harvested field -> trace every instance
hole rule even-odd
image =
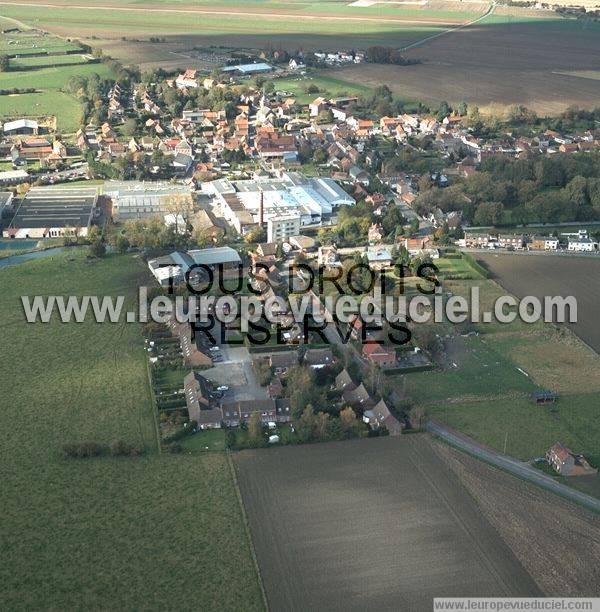
[[[247,512],[269,605],[272,610],[365,610],[426,610],[435,596],[530,596],[541,594],[539,589],[489,523],[482,518],[474,501],[433,451],[427,437],[416,435],[399,438],[376,439],[262,450],[241,451],[234,456],[239,483]]]
[[[600,302],[600,258],[569,256],[538,255],[490,254],[478,254],[477,258],[485,264],[495,276],[496,281],[502,285],[506,290],[520,298],[530,294],[542,300],[546,295],[574,296],[577,300],[578,308],[578,323],[566,324],[577,335],[598,352],[600,352],[600,327],[598,323],[597,307]]]
[[[457,26],[481,15],[488,5],[483,3],[436,2],[426,6],[388,4],[369,7],[350,7],[348,3],[335,0],[308,2],[256,0],[251,3],[222,0],[218,1],[178,2],[171,0],[151,0],[103,4],[98,2],[82,0],[70,2],[0,3],[0,15],[29,23],[66,37],[75,35],[93,46],[99,46],[112,56],[126,63],[139,63],[144,68],[155,66],[167,68],[189,65],[201,67],[201,62],[189,60],[192,48],[216,45],[231,46],[232,42],[239,48],[256,49],[278,46],[291,50],[357,48],[378,44],[397,46],[406,45],[447,28]],[[149,38],[158,36],[165,39],[158,44],[149,43]]]
[[[503,114],[509,104],[523,104],[542,114],[555,115],[570,106],[594,107],[600,95],[600,81],[593,78],[580,78],[587,71],[597,70],[600,60],[600,24],[553,18],[540,19],[494,15],[472,26],[438,38],[406,52],[407,56],[418,59],[424,63],[411,66],[356,66],[333,71],[332,76],[373,86],[385,82],[397,94],[435,104],[442,100],[452,103],[463,101],[479,105],[482,111]],[[576,70],[580,74],[569,74]]]
[[[575,597],[596,596],[600,582],[600,567],[597,561],[600,556],[600,522],[597,516],[554,495],[489,466],[440,443],[435,443],[434,448],[446,465],[454,471],[476,501],[484,517],[491,522],[525,568],[541,587],[547,596]]]

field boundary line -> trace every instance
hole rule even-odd
[[[453,447],[497,468],[509,473],[521,479],[546,490],[596,513],[600,515],[600,500],[561,483],[546,475],[527,464],[511,457],[490,449],[485,448],[464,434],[454,431],[431,418],[426,425],[426,429],[433,435]]]
[[[150,396],[150,402],[152,411],[155,434],[158,454],[162,454],[162,447],[160,439],[160,434],[157,417],[158,413],[158,408],[152,385],[152,380],[149,363],[146,354],[144,354],[144,358],[146,365],[148,388],[148,392]]]
[[[225,452],[231,474],[236,495],[242,515],[242,520],[247,537],[253,562],[257,575],[260,589],[265,609],[268,612],[269,608],[267,597],[262,578],[262,576],[251,533],[249,521],[245,509],[237,477],[230,450],[226,448]]]
[[[421,466],[421,460],[417,461],[413,460],[412,463],[415,468],[436,494],[446,508],[447,512],[453,517],[459,527],[463,532],[468,540],[470,540],[476,553],[491,574],[501,583],[505,590],[507,597],[510,593],[510,588],[503,576],[480,542],[479,538],[474,537],[463,517],[454,508],[440,486],[435,481]],[[420,459],[422,455],[414,440],[411,440],[414,457]],[[476,505],[476,502],[471,495],[472,500]]]
[[[448,28],[442,31],[426,37],[420,40],[400,48],[400,51],[406,51],[420,46],[429,41],[462,29],[466,28],[479,22],[492,15],[496,7],[495,1],[493,1],[488,8],[488,10],[482,15],[468,22]]]

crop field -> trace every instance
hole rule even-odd
[[[600,94],[600,80],[578,75],[572,71],[596,71],[600,60],[600,23],[554,18],[542,12],[541,17],[533,18],[519,14],[513,15],[493,15],[465,29],[443,36],[407,51],[406,56],[421,60],[420,64],[409,66],[355,66],[334,71],[332,75],[344,79],[355,80],[371,86],[385,81],[394,92],[401,95],[423,100],[432,104],[444,99],[453,104],[463,101],[478,105],[482,111],[502,114],[510,104],[523,104],[542,114],[556,114],[573,105],[591,107],[595,105]]]
[[[97,324],[89,318],[82,324],[63,324],[55,320],[48,324],[26,324],[20,302],[20,295],[124,295],[127,309],[134,304],[136,286],[148,275],[142,263],[131,256],[110,256],[90,264],[83,251],[69,250],[63,253],[0,270],[0,323],[4,340],[0,354],[3,442],[0,449],[3,511],[0,529],[4,560],[0,570],[0,608],[5,609],[159,609],[262,610],[262,599],[228,459],[224,453],[184,456],[158,455],[142,338],[138,324]],[[118,438],[145,446],[145,456],[136,458],[62,459],[61,444],[91,440],[106,444]]]
[[[270,609],[277,610],[365,610],[426,610],[435,596],[535,596],[539,590],[491,525],[482,517],[470,496],[434,452],[425,436],[371,439],[235,453],[234,459]]]
[[[128,2],[110,5],[93,2],[78,2],[68,9],[69,2],[48,4],[37,2],[24,6],[3,4],[0,13],[64,36],[77,36],[122,61],[138,63],[143,67],[160,66],[164,68],[198,64],[190,59],[190,50],[199,46],[231,46],[233,40],[238,48],[261,49],[275,45],[290,49],[357,48],[378,44],[406,45],[443,30],[463,23],[479,16],[487,9],[487,3],[432,2],[425,5],[408,5],[381,3],[366,7],[349,6],[349,2],[334,0],[319,2],[271,1],[239,2],[218,1],[180,2],[173,0],[150,0],[146,2]],[[165,42],[150,43],[148,39],[156,36],[165,37]]]
[[[189,66],[202,67],[202,62],[194,57],[193,48],[237,45],[240,49],[264,49],[268,47],[283,47],[289,50],[363,48],[370,45],[387,45],[403,49],[471,21],[479,20],[467,27],[407,49],[405,53],[421,63],[409,66],[362,65],[333,70],[332,77],[371,87],[386,83],[401,97],[436,104],[443,100],[476,104],[485,112],[502,114],[511,104],[524,104],[543,114],[555,114],[572,105],[593,106],[600,95],[600,81],[596,76],[600,53],[600,23],[561,18],[549,11],[503,7],[484,17],[490,3],[468,3],[436,1],[407,5],[379,1],[369,6],[355,6],[345,1],[306,2],[258,0],[250,4],[238,0],[202,1],[151,0],[102,5],[94,0],[47,4],[40,0],[25,6],[3,4],[0,13],[66,37],[75,35],[126,63],[136,63],[143,69],[158,66],[169,69]],[[157,36],[164,40],[152,43],[148,38]]]
[[[501,471],[443,444],[439,443],[433,446],[446,465],[452,469],[475,499],[483,515],[491,522],[514,553],[547,596],[558,597],[574,597],[595,596],[600,579],[600,567],[596,561],[600,556],[600,523],[596,514],[562,499],[551,493]]]
[[[236,45],[240,49],[286,48],[291,51],[298,49],[347,49],[378,45],[406,48],[406,55],[421,62],[410,66],[362,65],[333,70],[332,77],[371,87],[386,83],[400,96],[436,104],[443,100],[453,103],[464,101],[479,105],[483,111],[501,114],[512,104],[524,104],[543,114],[555,114],[572,105],[593,106],[600,94],[597,66],[600,59],[600,23],[560,18],[555,13],[514,7],[495,7],[493,14],[484,16],[490,3],[464,3],[439,0],[414,4],[376,2],[368,6],[357,6],[343,0],[319,2],[256,0],[250,4],[238,0],[202,1],[150,0],[103,5],[94,0],[47,4],[41,0],[24,6],[3,4],[0,13],[6,17],[22,21],[66,37],[75,35],[125,63],[134,63],[145,69],[158,66],[169,69],[191,66],[200,68],[204,65],[193,53],[194,48]],[[414,44],[476,20],[472,25],[408,48]],[[161,36],[161,42],[150,42],[150,37]]]
[[[578,336],[598,352],[600,352],[600,328],[597,317],[600,300],[600,258],[578,257],[534,256],[478,254],[477,258],[489,268],[497,281],[508,291],[521,298],[527,295],[532,295],[542,299],[547,295],[558,296],[574,296],[577,301],[577,313],[578,323],[567,324]]]

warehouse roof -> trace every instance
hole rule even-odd
[[[17,120],[11,121],[4,123],[3,130],[5,133],[11,131],[22,129],[26,128],[35,130],[38,129],[38,122],[34,120],[24,119],[19,119]]]
[[[70,227],[88,227],[97,200],[98,188],[71,188],[33,187],[22,200],[10,225],[11,228],[47,228]]]

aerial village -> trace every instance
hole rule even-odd
[[[265,300],[270,295],[287,295],[286,276],[292,264],[302,262],[327,270],[342,268],[350,261],[365,263],[372,270],[391,272],[397,265],[435,261],[445,248],[597,252],[598,238],[570,217],[574,229],[561,233],[546,231],[542,222],[505,231],[493,229],[505,212],[495,196],[475,203],[461,187],[476,180],[490,159],[525,164],[600,148],[600,129],[562,133],[547,129],[534,136],[503,134],[503,138],[476,135],[477,118],[465,108],[442,108],[435,112],[394,112],[394,98],[384,86],[369,103],[353,95],[328,96],[311,86],[301,58],[292,58],[284,71],[307,83],[306,94],[317,90],[309,102],[301,104],[289,91],[277,89],[276,69],[264,62],[227,67],[215,75],[189,68],[178,75],[111,83],[100,109],[70,142],[37,121],[24,118],[4,123],[0,153],[14,168],[0,173],[3,238],[14,239],[98,240],[98,227],[108,224],[117,250],[141,249],[158,291],[183,283],[189,270],[198,265],[234,271],[240,269]],[[299,437],[299,422],[306,424],[305,440],[327,429],[329,438],[401,433],[405,428],[420,428],[422,415],[404,410],[394,393],[376,393],[381,372],[433,368],[428,343],[414,340],[401,348],[387,346],[377,333],[364,333],[359,318],[347,326],[348,345],[305,330],[290,318],[280,342],[255,347],[236,329],[223,329],[216,340],[172,319],[166,326],[147,324],[146,344],[163,438],[174,443],[191,429],[237,428],[247,430],[257,423],[271,432],[268,442],[281,443],[283,424]],[[360,56],[342,53],[317,58],[325,62],[364,61]],[[328,414],[328,422],[319,423],[318,414]],[[316,308],[325,308],[315,294]]]

